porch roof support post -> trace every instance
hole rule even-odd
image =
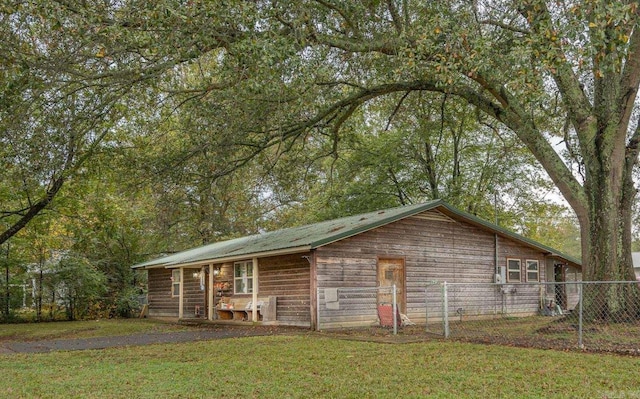
[[[213,268],[214,268],[213,264],[209,264],[208,290],[208,312],[207,316],[208,320],[213,320],[214,310],[214,277]]]
[[[183,298],[184,300],[184,268],[180,267],[180,274],[179,295],[179,310],[178,315],[179,319],[182,319],[183,317],[184,303]]]
[[[254,257],[252,260],[252,264],[253,268],[252,275],[253,276],[252,281],[252,321],[257,323],[258,319],[257,307],[258,289],[258,258]]]

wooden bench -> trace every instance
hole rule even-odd
[[[219,319],[224,320],[229,320],[252,321],[252,297],[238,297],[236,298],[230,298],[229,303],[219,303],[216,309]],[[265,298],[258,298],[257,304],[258,320],[261,321],[272,321],[276,320],[275,314],[276,306],[276,296],[270,296]]]

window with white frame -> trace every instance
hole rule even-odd
[[[180,295],[180,286],[181,282],[180,277],[180,269],[175,269],[173,270],[172,271],[172,275],[171,279],[172,283],[172,287],[171,294],[172,292],[172,297],[176,297]]]
[[[521,259],[515,259],[507,258],[507,281],[512,283],[515,282],[521,282]]]
[[[538,282],[539,280],[539,261],[537,260],[533,260],[529,259],[525,261],[527,266],[526,268],[527,278],[527,282]]]
[[[252,261],[245,261],[241,262],[236,262],[234,265],[234,294],[248,294],[252,293],[253,283],[253,265]]]

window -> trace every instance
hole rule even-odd
[[[181,281],[180,278],[181,272],[180,274],[180,269],[176,269],[172,270],[172,275],[171,279],[172,283],[172,297],[176,297],[180,295],[180,285]]]
[[[253,283],[253,266],[252,261],[246,261],[242,262],[236,262],[234,265],[234,294],[247,294],[252,293]]]
[[[526,261],[527,267],[527,281],[530,282],[535,282],[539,281],[539,264],[538,260],[528,260]]]
[[[520,259],[507,259],[507,282],[521,282],[521,263]]]

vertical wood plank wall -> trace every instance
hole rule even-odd
[[[148,269],[148,293],[149,315],[159,317],[178,317],[179,296],[172,297],[171,292],[172,286],[171,275],[171,270],[163,268]],[[201,311],[201,316],[206,318],[205,307],[205,292],[200,290],[200,280],[193,277],[193,273],[201,269],[185,269],[183,286],[184,298],[183,309],[185,318],[195,317],[195,307],[199,304]]]
[[[171,280],[171,270],[163,268],[156,269],[148,269],[148,293],[149,315],[152,316],[164,316],[177,317],[178,315],[179,298],[171,296],[172,283]]]
[[[450,219],[436,211],[428,211],[331,244],[316,250],[318,279],[318,287],[376,287],[377,257],[405,257],[407,315],[417,319],[424,318],[424,286],[431,281],[477,283],[493,283],[495,274],[495,247],[494,234],[467,223]],[[526,259],[535,259],[539,261],[540,281],[545,281],[545,257],[543,253],[499,236],[498,243],[498,265],[506,266],[506,258],[520,258],[522,282],[526,281]],[[539,304],[540,288],[533,288],[524,297],[534,311]],[[336,311],[331,311],[332,321],[338,324],[342,321],[346,323],[356,315],[345,313],[336,317]],[[477,291],[469,300],[484,301],[488,293]],[[330,316],[320,308],[321,318]],[[492,297],[496,288],[490,287]]]
[[[294,254],[282,256],[263,258],[259,259],[259,297],[265,297],[273,295],[277,297],[276,316],[278,322],[284,324],[309,326],[311,321],[311,313],[310,304],[311,297],[310,286],[311,278],[309,261],[303,257],[311,254]]]
[[[200,279],[192,277],[194,272],[199,272],[201,268],[195,269],[189,269],[185,268],[184,272],[183,291],[184,295],[183,306],[183,318],[191,318],[196,317],[195,311],[196,305],[200,307],[200,318],[206,318],[205,303],[205,291],[200,289]]]

